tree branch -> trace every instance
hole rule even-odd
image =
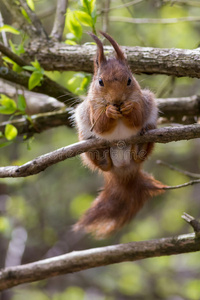
[[[103,247],[80,251],[76,251],[66,254],[24,265],[6,268],[0,272],[0,291],[4,290],[20,284],[44,279],[60,275],[79,271],[96,267],[103,266],[128,261],[135,261],[147,258],[186,253],[200,251],[200,238],[194,234],[188,234],[154,240],[137,242],[133,242],[125,244]]]
[[[68,2],[68,0],[57,0],[57,6],[55,19],[52,31],[50,36],[54,38],[56,40],[60,41],[62,40],[62,36],[65,24],[65,18]]]
[[[73,105],[79,102],[78,97],[65,88],[54,81],[50,79],[46,76],[44,76],[44,78],[40,86],[37,86],[33,89],[32,90],[33,92],[45,94],[55,98],[59,101],[64,103],[69,106]],[[19,74],[13,71],[6,67],[0,65],[0,78],[16,84],[18,84],[28,89],[28,83],[30,76],[26,74]]]
[[[33,175],[45,170],[48,167],[59,162],[69,158],[74,157],[82,153],[92,150],[108,147],[114,144],[118,145],[119,142],[121,147],[121,141],[113,142],[109,142],[105,140],[95,139],[84,140],[86,141],[81,141],[72,145],[61,148],[49,153],[40,156],[31,161],[28,162],[21,166],[12,166],[0,167],[0,178],[11,177],[24,177]],[[153,142],[162,143],[166,143],[174,141],[194,139],[200,137],[200,125],[198,124],[196,125],[191,125],[175,127],[168,127],[152,130],[149,131],[142,136],[136,136],[125,142],[123,141],[124,144],[137,143],[135,144],[142,143]]]
[[[64,125],[72,127],[73,125],[69,118],[70,118],[74,111],[72,107],[71,109],[65,108],[46,113],[40,113],[36,115],[31,116],[33,126],[29,123],[25,117],[21,117],[20,119],[15,119],[11,121],[0,123],[0,131],[4,132],[5,127],[7,124],[11,124],[15,126],[18,130],[18,134],[26,134],[31,135],[35,133],[39,133],[45,130],[56,127]],[[173,122],[180,122],[183,116],[196,116],[200,115],[200,97],[195,95],[194,96],[181,98],[176,98],[156,99],[157,104],[160,112],[160,117],[173,118]],[[78,103],[78,96],[77,101]]]
[[[172,165],[167,163],[160,160],[156,161],[157,164],[165,166],[172,170],[180,173],[192,178],[195,178],[200,179],[200,174],[192,173],[188,171],[182,170]]]
[[[111,22],[122,22],[134,24],[173,24],[181,22],[198,22],[200,21],[200,17],[196,17],[190,16],[186,17],[174,18],[159,18],[161,19],[155,18],[132,18],[117,16],[111,16],[110,19]]]
[[[16,127],[18,131],[18,135],[22,135],[26,134],[28,136],[32,135],[36,133],[40,133],[46,130],[56,127],[64,125],[70,127],[72,127],[72,123],[70,120],[71,113],[71,109],[65,108],[63,109],[54,111],[54,112],[41,113],[36,115],[29,116],[29,117],[31,119],[31,123],[25,118],[27,117],[23,117],[9,121],[0,123],[0,131],[3,133],[7,124],[11,124],[15,126]]]
[[[180,77],[183,76],[200,78],[200,50],[199,48],[191,50],[187,49],[172,49],[162,48],[140,47],[122,47],[126,54],[129,65],[133,72],[137,74],[143,73],[150,74],[160,74],[171,75]],[[31,61],[37,58],[43,68],[50,71],[56,70],[61,71],[67,71],[69,70],[93,73],[93,58],[96,52],[96,46],[91,45],[71,46],[64,44],[57,43],[51,44],[46,43],[42,45],[40,42],[33,41],[26,50],[24,57]],[[113,53],[112,47],[106,46],[105,48],[108,53]]]

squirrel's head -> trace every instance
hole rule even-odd
[[[96,96],[102,97],[107,103],[114,104],[119,104],[124,101],[128,100],[133,93],[140,93],[140,87],[139,85],[133,76],[127,63],[127,61],[123,52],[120,48],[117,42],[110,36],[106,33],[100,32],[111,44],[115,50],[116,54],[115,58],[110,58],[108,59],[105,57],[103,45],[99,38],[95,35],[93,33],[89,33],[96,43],[97,45],[97,51],[96,56],[94,62],[94,74],[92,86],[92,92],[96,94]]]

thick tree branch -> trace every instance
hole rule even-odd
[[[135,261],[147,258],[186,253],[200,251],[200,238],[194,234],[188,234],[154,240],[137,242],[133,242],[125,244],[103,247],[80,251],[76,251],[63,255],[19,266],[6,268],[0,272],[0,291],[4,290],[20,284],[44,279],[60,275],[79,271],[96,267],[103,266],[128,261]]]
[[[184,76],[200,78],[200,50],[199,48],[191,50],[187,49],[169,49],[145,47],[122,47],[126,54],[130,66],[133,72],[137,74],[143,73],[150,74],[161,74],[177,76],[179,77]],[[91,45],[71,46],[64,44],[54,43],[48,44],[49,43],[43,44],[35,42],[30,44],[24,56],[30,60],[37,58],[45,70],[51,70],[65,71],[69,70],[78,71],[82,71],[92,73],[93,71],[93,58],[96,51],[96,46]],[[110,53],[114,53],[112,47],[106,45],[105,49]]]
[[[51,34],[51,38],[52,37],[56,40],[60,41],[62,40],[62,36],[65,24],[65,16],[67,8],[68,2],[68,0],[57,0],[57,7],[56,12],[55,19],[53,27]]]
[[[50,79],[46,76],[44,76],[44,78],[40,86],[37,86],[33,89],[32,90],[33,92],[45,94],[55,98],[59,101],[64,103],[69,106],[73,105],[78,102],[78,100],[77,96],[72,93],[68,90],[54,81]],[[6,80],[15,84],[18,84],[28,89],[28,83],[30,76],[26,74],[19,74],[13,71],[6,67],[0,65],[0,78]]]
[[[11,124],[15,126],[16,127],[18,131],[18,135],[22,135],[27,134],[25,135],[29,136],[36,133],[40,133],[48,129],[56,127],[63,125],[65,125],[69,127],[72,127],[72,123],[70,120],[71,113],[71,109],[66,108],[62,108],[64,109],[54,111],[54,112],[41,113],[36,115],[28,116],[31,120],[31,122],[28,121],[26,117],[23,117],[9,121],[0,123],[0,131],[3,133],[7,124]]]
[[[74,157],[82,153],[86,152],[90,150],[107,147],[111,145],[120,143],[121,148],[121,141],[109,143],[108,141],[96,139],[91,139],[83,141],[79,142],[72,145],[61,148],[54,151],[38,157],[33,160],[28,162],[21,166],[14,166],[0,167],[0,178],[11,177],[24,177],[36,174],[44,170],[48,167],[59,162],[69,158]],[[149,142],[166,143],[174,141],[187,140],[196,138],[200,138],[200,125],[191,125],[175,127],[168,127],[152,130],[149,131],[142,136],[136,136],[132,138],[128,141],[126,141],[127,144],[132,143],[144,143]],[[125,144],[124,140],[122,144]]]

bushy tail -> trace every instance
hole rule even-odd
[[[142,207],[147,200],[152,197],[163,193],[165,185],[155,179],[150,175],[140,170],[138,170],[137,174],[131,175],[125,177],[118,174],[106,174],[105,181],[105,186],[103,190],[95,200],[92,205],[78,222],[74,226],[75,231],[82,229],[89,233],[91,233],[97,238],[104,238],[121,228],[124,224],[129,222],[132,218]]]

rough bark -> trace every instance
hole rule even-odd
[[[121,146],[119,147],[125,146],[130,143],[144,143],[149,142],[166,143],[174,141],[194,139],[200,137],[200,124],[192,125],[174,127],[168,127],[152,130],[149,131],[142,136],[136,136],[126,141],[109,142],[104,140],[97,139],[93,139],[85,140],[79,142],[72,145],[61,148],[54,151],[38,157],[33,160],[28,162],[21,166],[12,166],[0,167],[0,178],[11,177],[24,177],[36,174],[44,170],[48,167],[59,162],[69,158],[74,157],[84,152],[100,148],[108,147],[114,144]]]
[[[200,249],[200,238],[194,234],[188,234],[184,235],[180,235],[175,237],[164,238],[155,240],[137,242],[133,242],[125,244],[103,247],[80,251],[76,251],[63,255],[15,267],[10,267],[5,269],[0,272],[0,290],[4,290],[20,284],[44,279],[60,275],[79,271],[91,268],[113,264],[128,261],[134,261],[152,257],[157,257],[199,251]]]
[[[175,49],[143,47],[122,47],[127,56],[128,62],[133,72],[137,74],[143,73],[150,74],[160,74],[171,75],[180,77],[183,76],[200,78],[200,50],[199,48],[191,50],[189,49]],[[40,43],[35,42],[30,44],[24,57],[27,59],[32,60],[36,57],[44,69],[51,71],[55,70],[62,71],[67,71],[71,70],[76,71],[80,71],[92,73],[93,71],[93,58],[96,51],[96,46],[91,45],[71,46],[64,44],[50,42],[43,45]],[[112,47],[106,45],[105,50],[112,54],[113,51]]]

